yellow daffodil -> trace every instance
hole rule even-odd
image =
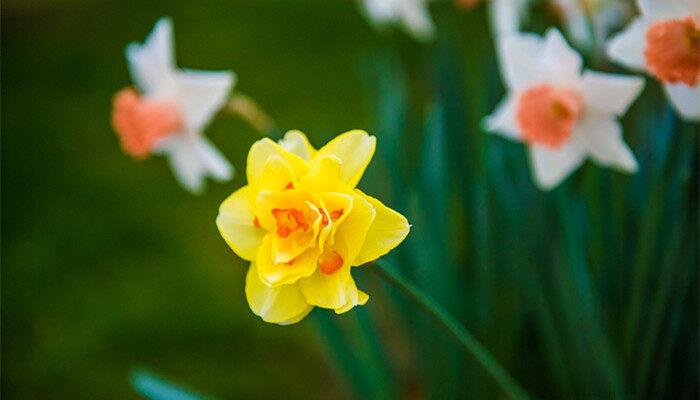
[[[285,325],[300,321],[316,306],[342,313],[367,302],[368,295],[358,289],[351,275],[351,268],[377,259],[399,245],[407,235],[410,227],[405,217],[356,188],[375,151],[376,139],[363,131],[351,131],[340,135],[320,149],[313,149],[304,133],[290,130],[278,144],[267,138],[253,144],[247,158],[247,185],[234,192],[221,204],[216,223],[223,238],[238,256],[251,262],[246,279],[246,297],[253,312],[267,322]]]

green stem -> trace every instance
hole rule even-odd
[[[258,132],[264,136],[280,137],[280,133],[273,120],[253,98],[242,92],[236,90],[222,111],[226,113],[237,116],[245,121]]]
[[[503,391],[512,399],[531,399],[526,392],[509,374],[486,348],[478,341],[447,311],[433,299],[409,281],[386,262],[380,260],[375,263],[376,267],[372,269],[378,273],[381,277],[393,285],[401,291],[460,344],[465,351],[476,359],[476,360],[492,377],[500,386]]]

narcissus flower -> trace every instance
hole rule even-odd
[[[429,11],[428,0],[359,0],[365,13],[371,22],[378,27],[382,28],[389,25],[399,25],[408,33],[418,40],[425,41],[432,39],[435,34],[435,28]]]
[[[409,232],[409,225],[405,217],[357,189],[357,185],[375,150],[375,138],[362,131],[351,131],[337,137],[319,150],[312,148],[303,132],[289,131],[279,143],[264,138],[251,146],[247,161],[247,185],[237,190],[222,203],[216,223],[223,238],[238,256],[251,262],[246,279],[246,297],[253,312],[267,322],[281,324],[292,324],[302,319],[316,306],[342,313],[367,302],[369,296],[358,289],[351,274],[351,269],[381,257],[402,242]]]
[[[177,178],[183,187],[194,192],[201,191],[206,175],[221,181],[230,179],[233,167],[202,134],[202,130],[224,103],[235,81],[235,75],[230,71],[214,72],[178,69],[174,62],[172,23],[169,18],[161,18],[156,24],[152,32],[143,44],[132,43],[125,50],[132,78],[138,88],[124,88],[115,95],[113,106],[112,124],[120,138],[124,152],[136,158],[145,158],[154,153],[166,155]]]
[[[583,163],[588,156],[600,165],[613,167],[628,173],[636,172],[638,163],[623,139],[621,127],[616,118],[624,113],[643,88],[644,81],[640,78],[595,72],[587,70],[582,73],[582,61],[580,55],[568,46],[561,34],[555,29],[550,29],[544,38],[533,34],[514,34],[503,37],[500,46],[502,50],[501,70],[509,92],[493,114],[485,119],[485,128],[514,140],[522,141],[528,144],[534,179],[541,188],[547,190],[556,186]]]
[[[700,120],[700,0],[638,0],[637,3],[641,12],[641,16],[636,17],[626,29],[611,39],[607,48],[608,55],[615,61],[630,68],[647,72],[663,83],[666,92],[671,102],[680,115],[687,119]]]

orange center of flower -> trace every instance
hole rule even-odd
[[[672,83],[682,82],[690,86],[696,86],[700,78],[700,21],[689,16],[682,19],[674,19],[662,21],[653,24],[646,32],[646,45],[644,54],[649,71],[662,81]]]
[[[277,235],[282,238],[286,238],[292,233],[300,230],[305,231],[309,229],[309,225],[306,221],[302,210],[293,208],[283,209],[275,208],[270,211],[276,220],[277,229],[276,230]]]
[[[341,255],[335,251],[331,250],[324,253],[319,259],[319,266],[320,270],[323,274],[330,275],[332,274],[341,268],[343,264],[343,259]]]
[[[331,211],[329,214],[330,218],[332,221],[336,221],[338,219],[343,215],[344,211],[343,209],[336,209],[338,210]],[[322,219],[321,223],[324,227],[328,225],[329,221],[327,217],[325,211],[320,214],[322,215]]]
[[[173,104],[161,101],[148,100],[142,99],[134,89],[127,88],[121,90],[115,95],[113,104],[112,123],[114,129],[120,138],[124,152],[136,158],[144,158],[150,154],[158,140],[174,133],[182,127],[183,122],[182,117],[177,107]]]
[[[517,107],[517,121],[521,131],[523,140],[527,142],[539,144],[552,148],[559,148],[571,138],[573,128],[582,111],[582,105],[578,93],[569,89],[558,88],[549,84],[541,84],[527,89],[519,97]]]

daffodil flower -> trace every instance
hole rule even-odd
[[[161,18],[156,24],[152,32],[143,44],[131,43],[125,50],[132,78],[138,88],[125,88],[118,92],[114,99],[112,119],[113,126],[120,138],[124,152],[136,158],[145,158],[153,153],[166,155],[177,179],[183,187],[193,192],[202,191],[206,175],[221,181],[229,180],[232,175],[232,166],[214,146],[202,135],[202,131],[212,117],[224,104],[235,81],[234,73],[227,71],[215,72],[178,69],[174,62],[174,56],[171,19]]]
[[[583,163],[588,155],[600,165],[613,167],[628,173],[635,172],[638,167],[634,156],[623,140],[621,127],[616,118],[624,113],[643,88],[644,82],[643,78],[601,73],[587,70],[582,73],[582,61],[580,55],[570,48],[557,29],[549,29],[544,38],[526,33],[509,35],[501,39],[502,54],[501,65],[502,73],[509,92],[492,115],[486,117],[484,125],[485,129],[528,144],[534,179],[540,188],[547,190],[556,186]]]
[[[380,28],[390,25],[398,25],[402,26],[404,30],[418,40],[423,41],[431,40],[435,34],[435,28],[429,11],[428,0],[359,0],[366,15],[373,24]]]
[[[700,120],[700,0],[637,0],[641,15],[632,20],[626,29],[612,38],[609,42],[607,48],[608,55],[615,61],[629,68],[646,72],[662,82],[671,103],[680,115],[689,120]]]
[[[278,144],[267,138],[257,142],[251,147],[247,160],[247,185],[237,190],[221,204],[216,222],[221,235],[238,256],[251,262],[246,279],[245,292],[251,310],[267,322],[285,325],[300,321],[316,306],[342,313],[367,302],[368,295],[358,289],[351,275],[351,269],[381,257],[402,242],[409,232],[409,225],[405,217],[355,188],[375,151],[375,138],[362,131],[353,131],[342,134],[318,150],[311,147],[304,133],[290,130]]]

